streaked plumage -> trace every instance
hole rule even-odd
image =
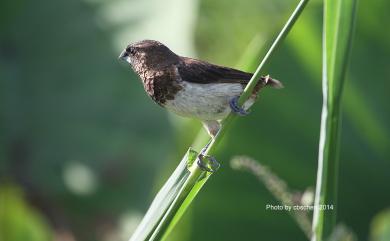
[[[140,77],[147,93],[156,103],[181,116],[199,119],[203,122],[210,135],[214,136],[217,132],[219,128],[219,121],[225,118],[231,111],[229,101],[236,96],[240,95],[251,78],[253,74],[230,68],[216,65],[196,59],[178,56],[161,43],[151,40],[146,40],[129,45],[123,52],[120,57],[126,60]],[[256,87],[252,96],[244,105],[245,110],[253,104],[259,90],[263,87],[268,85],[279,88],[283,85],[278,81],[268,77],[262,77]]]

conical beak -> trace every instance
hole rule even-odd
[[[123,50],[119,56],[118,58],[122,60],[125,60],[125,62],[128,56],[128,52],[127,54],[126,50]]]

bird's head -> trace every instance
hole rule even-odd
[[[130,64],[136,72],[158,69],[162,67],[173,64],[178,61],[179,57],[163,44],[157,41],[153,40],[144,40],[129,45],[123,50],[119,57],[120,59],[124,60]]]

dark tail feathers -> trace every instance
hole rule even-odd
[[[266,76],[262,76],[261,79],[265,85],[266,86],[270,86],[274,88],[279,89],[284,87],[282,83],[279,81],[275,79],[273,79],[268,75]]]

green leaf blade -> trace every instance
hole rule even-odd
[[[312,241],[324,240],[330,234],[334,227],[336,222],[338,169],[339,164],[338,155],[339,149],[341,117],[340,112],[345,73],[347,65],[349,52],[351,47],[351,43],[356,4],[356,0],[327,0],[324,5],[323,51],[323,105],[321,121],[321,128],[317,177],[317,182],[315,203],[316,207],[313,217],[313,232]],[[319,205],[334,205],[335,210],[321,210]]]

